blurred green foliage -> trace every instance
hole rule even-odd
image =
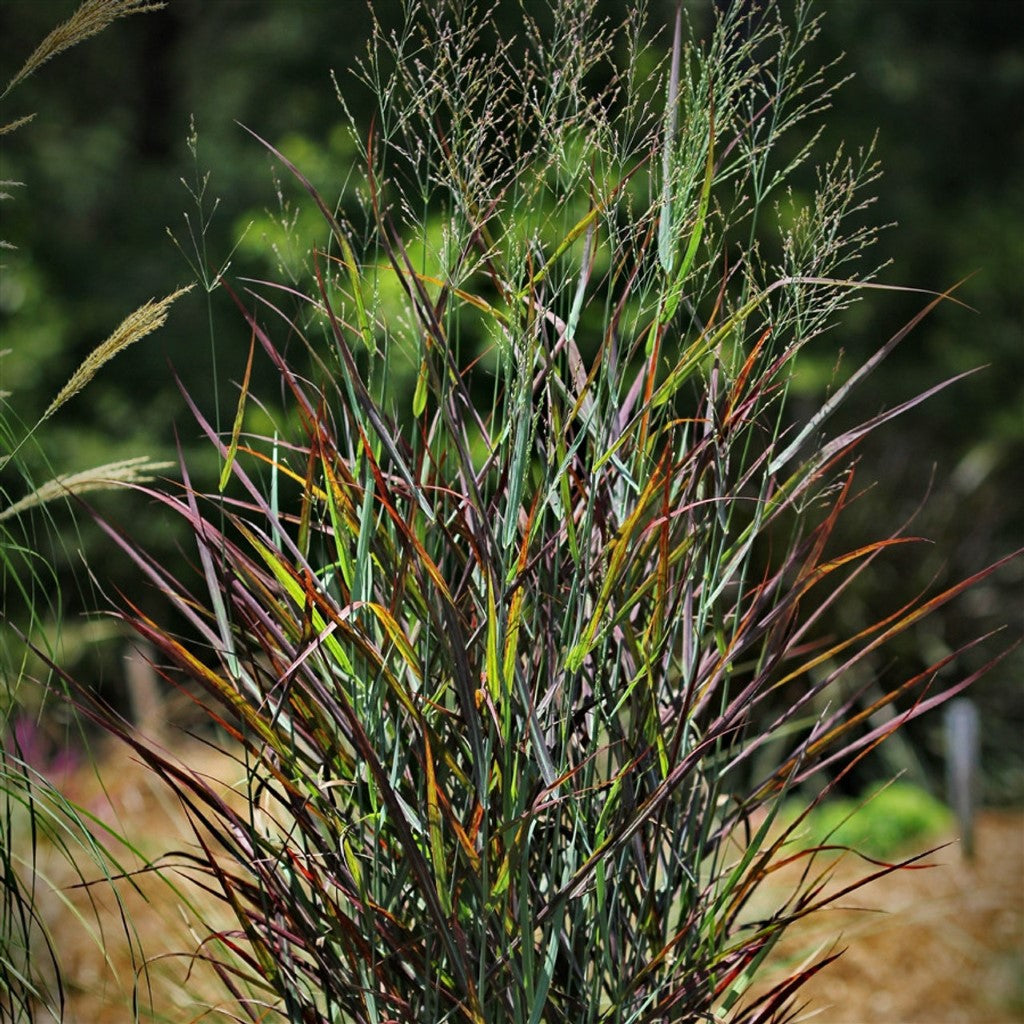
[[[812,842],[837,846],[847,846],[865,855],[885,859],[936,840],[954,824],[951,813],[946,806],[927,791],[906,782],[899,781],[880,787],[873,787],[858,797],[829,800],[818,807],[808,817],[805,827]]]
[[[40,71],[19,88],[3,121],[36,111],[36,121],[2,140],[0,178],[24,182],[2,206],[3,231],[18,250],[4,253],[0,292],[0,384],[16,417],[32,424],[81,359],[133,308],[193,279],[188,260],[204,262],[211,275],[231,259],[230,274],[294,280],[309,272],[308,248],[327,241],[315,210],[240,123],[283,150],[328,198],[356,220],[355,143],[345,130],[336,89],[359,121],[370,93],[352,72],[371,29],[362,3],[173,0],[164,11],[127,21]],[[1021,287],[1024,229],[1024,5],[994,0],[845,1],[828,4],[818,47],[822,64],[846,51],[835,76],[855,75],[837,95],[819,151],[824,160],[842,139],[853,152],[878,134],[877,152],[886,171],[871,218],[899,225],[883,236],[887,283],[940,290],[973,273],[956,294],[977,313],[947,303],[898,349],[850,419],[867,417],[950,375],[978,365],[986,368],[920,408],[863,450],[859,481],[878,483],[860,504],[866,522],[884,516],[895,527],[915,513],[932,491],[912,530],[936,542],[876,568],[871,587],[923,588],[930,580],[966,576],[1023,541],[1024,349]],[[40,437],[38,478],[132,455],[173,456],[177,420],[189,448],[195,431],[168,366],[210,414],[229,426],[248,347],[248,333],[225,295],[184,299],[168,327],[110,364]],[[1022,659],[1007,660],[976,692],[987,721],[985,750],[990,799],[1024,798]],[[810,355],[802,382],[806,388],[827,387],[860,363],[920,307],[921,297],[872,294],[847,313],[830,346]],[[930,620],[912,640],[929,658],[1003,622],[1019,632],[1024,606],[1020,561],[948,613]],[[7,77],[75,1],[6,0],[0,7],[0,70]],[[79,575],[81,554],[114,586],[130,590],[138,584],[89,523],[83,523],[65,550],[48,553],[59,575]],[[161,519],[121,496],[99,502],[131,522],[135,539],[161,557],[174,558],[179,540]],[[853,598],[837,611],[847,632],[874,617]],[[942,756],[938,722],[916,736],[925,759]],[[372,8],[385,27],[400,22],[399,0],[376,0]],[[698,30],[710,22],[710,3],[685,5]],[[8,501],[20,498],[21,481],[5,470],[0,486]],[[618,22],[626,5],[602,0],[596,12]],[[675,3],[651,2],[653,20],[667,24]],[[63,587],[71,612],[96,600]],[[268,406],[253,427],[262,431],[278,412]],[[503,4],[497,17],[522,18],[515,4]],[[258,367],[254,393],[272,394]],[[527,0],[531,13],[545,17],[542,3]],[[144,608],[157,597],[132,593]],[[408,386],[408,367],[395,384]]]

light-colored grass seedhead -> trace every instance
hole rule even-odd
[[[166,461],[154,461],[145,456],[137,456],[74,473],[62,474],[36,488],[29,494],[0,511],[0,521],[13,518],[29,510],[55,500],[99,490],[108,490],[129,484],[151,483],[156,472],[172,468],[174,464]]]
[[[146,0],[84,0],[68,20],[57,26],[46,36],[11,79],[0,96],[1,101],[20,83],[60,53],[100,33],[118,19],[134,14],[156,11],[166,6],[164,2],[150,2]]]
[[[102,366],[115,356],[164,325],[170,305],[182,295],[190,291],[193,286],[189,285],[174,292],[159,301],[151,300],[126,317],[112,334],[89,354],[44,412],[41,420],[46,420],[87,385]]]

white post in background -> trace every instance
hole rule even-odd
[[[947,785],[948,800],[957,817],[962,841],[963,855],[970,859],[974,854],[974,819],[978,795],[979,747],[980,736],[978,711],[974,703],[968,698],[956,698],[946,706],[945,717]]]

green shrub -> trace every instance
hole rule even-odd
[[[834,798],[820,805],[806,820],[806,829],[813,842],[851,848],[872,857],[887,859],[914,846],[919,847],[938,837],[952,826],[953,818],[947,806],[920,787],[904,782],[894,782],[887,785],[874,787],[865,792],[860,799]]]

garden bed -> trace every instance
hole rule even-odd
[[[775,958],[779,968],[837,940],[845,952],[802,990],[808,1005],[800,1019],[837,1024],[1015,1024],[1024,1020],[1024,812],[991,810],[979,815],[974,861],[966,862],[954,835],[938,840],[949,844],[925,860],[933,868],[899,871],[840,901],[841,909],[828,910],[791,929]],[[115,904],[97,887],[91,894],[100,909],[104,940],[96,942],[96,923],[82,889],[71,892],[71,903],[89,924],[88,931],[68,908],[51,902],[47,922],[58,941],[61,958],[69,969],[67,1023],[111,1024],[127,1019],[134,971]],[[152,969],[150,976],[153,1003],[186,1020],[197,1009],[191,998],[225,1006],[225,992],[207,965],[174,955],[196,947],[199,938],[188,936],[196,921],[160,882],[142,880],[141,887],[151,903],[128,893],[126,911]],[[146,854],[192,846],[180,812],[140,766],[122,754],[103,773],[120,828],[142,838]],[[194,770],[223,778],[241,771],[204,747],[195,747],[185,757]],[[835,862],[833,889],[853,881],[871,867],[852,855]],[[74,794],[103,818],[107,818],[94,779]],[[211,899],[186,883],[182,890],[209,909]],[[219,906],[214,916],[226,924],[229,918]],[[775,967],[769,966],[762,979],[769,982]]]
[[[809,1005],[800,1018],[836,1024],[1014,1024],[1024,1020],[1024,813],[992,810],[981,813],[977,824],[976,855],[972,862],[964,859],[954,835],[944,838],[950,844],[923,861],[936,866],[923,870],[905,870],[884,878],[840,901],[840,909],[828,910],[795,928],[784,942],[784,953],[803,956],[838,937],[844,954],[809,983],[803,991]],[[849,856],[836,865],[835,887],[865,874],[865,863]]]

